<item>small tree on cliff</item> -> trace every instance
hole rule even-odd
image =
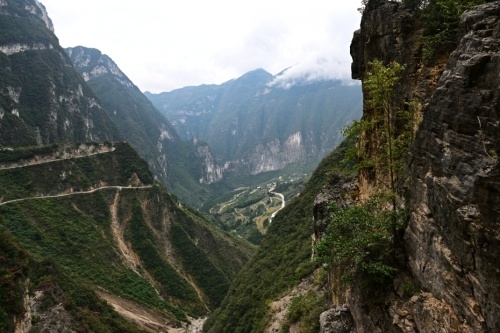
[[[356,159],[358,169],[374,168],[386,175],[388,180],[381,178],[377,179],[382,183],[392,192],[396,192],[398,183],[412,137],[412,116],[411,112],[403,110],[394,103],[394,87],[399,82],[401,73],[404,68],[400,63],[392,62],[386,66],[380,61],[376,60],[369,63],[369,69],[363,82],[365,90],[365,102],[372,110],[371,114],[365,116],[359,121],[355,121],[343,130],[343,134],[348,137],[358,137],[358,143],[347,152],[346,159]],[[373,150],[365,148],[367,133],[374,133],[377,140],[372,146]]]
[[[386,168],[389,180],[389,189],[393,197],[396,192],[396,179],[401,167],[400,157],[398,153],[400,144],[400,136],[396,136],[395,124],[396,120],[401,113],[400,109],[394,105],[393,101],[394,87],[400,79],[400,73],[405,67],[394,61],[386,66],[378,60],[369,63],[371,70],[367,73],[366,78],[363,82],[367,95],[366,102],[380,114],[385,143],[382,150],[386,164]],[[395,197],[392,200],[394,207],[396,211],[396,204]]]
[[[355,282],[368,287],[387,282],[396,272],[395,250],[398,245],[397,231],[401,228],[404,217],[403,210],[399,208],[398,183],[403,177],[407,153],[413,134],[411,113],[399,107],[400,103],[395,96],[396,86],[400,81],[404,66],[396,62],[392,62],[387,65],[378,60],[369,63],[369,68],[364,79],[365,103],[371,110],[365,114],[362,120],[354,122],[343,131],[344,135],[357,138],[357,143],[345,153],[349,164],[354,160],[358,170],[371,169],[376,171],[380,192],[374,195],[361,205],[342,207],[332,204],[330,210],[332,217],[324,237],[317,245],[318,260],[323,263],[328,263],[335,293],[335,288],[345,282]],[[411,105],[407,105],[407,109],[411,110]],[[388,210],[388,202],[391,206]]]
[[[377,182],[386,188],[379,191],[390,201],[393,217],[392,228],[395,242],[397,242],[397,229],[398,222],[395,217],[399,215],[398,203],[399,199],[398,189],[403,178],[406,159],[413,136],[413,117],[412,113],[399,107],[395,101],[395,87],[400,80],[404,66],[394,61],[386,65],[378,60],[369,63],[369,68],[363,82],[365,90],[365,104],[371,108],[370,114],[364,116],[362,120],[354,122],[343,131],[345,136],[356,136],[358,140],[357,145],[348,152],[346,158],[355,159],[359,170],[372,170],[377,177]],[[411,102],[407,108],[411,110]],[[370,142],[370,138],[375,142]]]

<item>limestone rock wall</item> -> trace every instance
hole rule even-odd
[[[402,4],[394,1],[370,0],[366,7],[360,29],[354,35],[351,51],[353,58],[352,72],[354,78],[363,79],[369,61],[377,59],[387,62],[394,60],[406,65],[404,79],[395,91],[401,105],[412,98],[420,102],[422,121],[417,131],[410,162],[410,176],[406,203],[410,213],[409,225],[405,233],[406,256],[411,280],[422,290],[409,299],[398,295],[398,281],[394,281],[394,292],[388,294],[385,304],[390,304],[388,313],[375,306],[352,289],[349,304],[358,332],[496,332],[500,331],[500,209],[500,174],[498,160],[500,153],[500,1],[490,2],[464,13],[461,20],[460,41],[456,50],[450,55],[442,55],[433,66],[426,66],[419,57],[421,44],[422,28],[418,15],[404,8]],[[360,197],[366,196],[377,186],[376,175],[361,174],[359,181]],[[365,105],[364,116],[374,111]],[[376,146],[375,140],[367,143]]]
[[[500,147],[500,20],[500,2],[493,2],[479,6],[463,15],[461,23],[463,36],[457,48],[451,55],[434,93],[424,112],[423,122],[418,132],[413,152],[414,161],[411,165],[411,188],[409,206],[411,210],[411,220],[405,237],[409,255],[409,263],[412,272],[424,289],[429,291],[437,298],[449,305],[468,332],[494,332],[500,330],[500,265],[500,209],[499,200],[500,184],[498,158]]]

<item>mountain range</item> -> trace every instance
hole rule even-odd
[[[229,176],[245,174],[253,175],[282,169],[292,164],[299,164],[308,172],[342,140],[341,129],[361,115],[362,101],[360,86],[355,84],[347,85],[339,81],[302,82],[286,88],[271,84],[284,73],[274,76],[262,69],[257,69],[220,85],[205,85],[185,88],[158,94],[144,93],[153,103],[172,123],[182,138],[203,140],[209,144],[216,159]]]
[[[112,71],[117,77],[91,77],[98,83],[103,81],[114,94],[106,95],[86,82],[85,65],[77,72],[68,53],[60,46],[45,8],[36,0],[0,2],[0,57],[1,61],[0,150],[0,332],[7,332],[140,332],[186,326],[190,317],[204,315],[217,308],[228,289],[230,282],[254,251],[253,247],[236,236],[221,231],[205,216],[191,209],[168,192],[161,177],[177,174],[169,164],[176,156],[162,155],[168,145],[185,147],[169,123],[109,60],[96,70]],[[192,167],[202,176],[203,159],[196,157],[196,145],[189,141],[184,155],[201,161]],[[103,59],[98,51],[87,59],[98,62]],[[130,109],[124,107],[123,100],[132,105]],[[149,160],[143,161],[135,149]],[[122,79],[116,85],[114,78]]]
[[[423,332],[487,333],[500,331],[500,167],[500,65],[500,2],[412,1],[367,0],[364,4],[360,30],[354,32],[351,48],[353,77],[363,81],[362,85],[347,85],[339,81],[299,82],[292,86],[275,85],[280,76],[258,69],[223,84],[189,87],[159,94],[142,94],[111,58],[92,48],[61,48],[45,8],[36,0],[0,0],[0,333],[62,332],[66,333],[109,332],[248,333]],[[251,211],[266,235],[241,227],[244,211]],[[350,127],[344,140],[340,135],[341,127],[362,114],[362,118]],[[261,243],[258,247],[247,242],[238,232],[245,231]],[[309,179],[304,181],[304,171],[314,169]],[[221,222],[223,218],[231,223],[231,231]],[[374,86],[377,75],[388,75]]]
[[[118,128],[122,135],[148,163],[153,174],[183,201],[193,206],[199,206],[212,192],[208,185],[221,181],[223,177],[222,169],[215,162],[209,146],[201,141],[182,140],[175,129],[163,114],[159,112],[145,96],[118,67],[111,58],[103,54],[99,50],[82,47],[66,48],[66,50],[75,68],[85,80],[95,94],[99,97],[108,116]]]

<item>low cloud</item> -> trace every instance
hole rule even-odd
[[[275,79],[269,84],[270,86],[288,89],[296,85],[304,85],[320,81],[335,80],[339,80],[344,82],[347,84],[351,83],[351,79],[350,68],[351,62],[345,59],[341,60],[330,58],[324,54],[315,54],[317,55],[312,55],[303,61],[287,69],[275,77]]]
[[[61,43],[65,47],[80,45],[96,48],[109,55],[140,89],[156,92],[167,91],[185,86],[225,82],[260,67],[273,74],[291,66],[287,72],[275,80],[274,85],[286,87],[303,82],[332,79],[350,80],[350,65],[349,46],[353,31],[359,28],[360,15],[356,10],[360,1],[303,0],[291,1],[281,0],[256,0],[251,2],[186,0],[180,2],[144,0],[140,3],[115,0],[103,1],[70,2],[63,0],[44,0]]]

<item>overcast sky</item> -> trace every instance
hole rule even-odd
[[[345,79],[350,78],[350,62],[349,47],[353,32],[358,29],[361,15],[357,11],[360,0],[255,0],[249,1],[227,0],[93,0],[79,1],[57,0],[39,0],[46,7],[55,27],[55,31],[63,47],[82,46],[96,48],[111,57],[128,77],[143,91],[157,92],[168,91],[190,85],[219,84],[257,68],[262,68],[275,75],[287,67],[294,66],[288,74],[294,77],[306,74],[309,79],[338,78]]]

